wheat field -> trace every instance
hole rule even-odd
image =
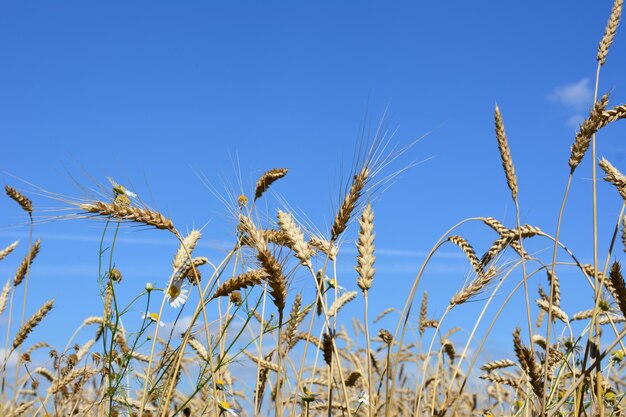
[[[271,191],[276,182],[290,181],[288,168],[271,168],[260,176],[252,190],[223,198],[234,237],[223,258],[202,252],[203,229],[186,230],[113,179],[98,185],[102,192],[89,198],[59,195],[21,180],[5,186],[6,195],[27,222],[30,242],[1,242],[0,261],[16,272],[0,285],[2,328],[0,416],[322,416],[603,416],[621,416],[626,405],[625,341],[626,331],[626,286],[617,257],[626,246],[626,176],[600,153],[596,138],[606,127],[626,117],[626,105],[610,105],[610,93],[599,91],[599,80],[618,29],[623,1],[615,1],[597,49],[594,99],[570,146],[566,187],[554,191],[563,197],[555,231],[522,222],[523,209],[515,166],[515,153],[510,149],[505,126],[507,117],[497,104],[493,109],[494,143],[501,157],[503,186],[507,185],[516,213],[510,225],[490,216],[462,219],[433,244],[401,305],[381,306],[377,301],[376,238],[386,232],[376,228],[376,193],[406,167],[389,174],[385,171],[418,142],[397,147],[383,127],[357,147],[356,163],[329,224],[314,226]],[[97,258],[101,296],[100,315],[85,317],[78,329],[60,329],[67,345],[57,346],[30,337],[55,309],[69,309],[52,298],[38,306],[26,308],[31,267],[45,247],[36,237],[39,208],[50,198],[62,203],[75,223],[95,219],[102,237]],[[115,266],[115,242],[129,223],[176,243],[178,251],[162,255],[172,259],[166,286],[148,282],[140,293],[128,296],[122,271]],[[584,159],[592,160],[588,200],[594,209],[588,223],[593,226],[592,253],[574,253],[561,238],[563,219],[574,174]],[[466,282],[435,315],[422,280],[432,259],[444,246],[462,253],[472,274]],[[523,302],[522,325],[508,329],[508,356],[485,360],[489,335],[511,298]],[[622,206],[613,230],[600,231],[612,235],[608,251],[600,253],[599,218],[610,215],[599,210],[597,191],[599,180],[609,182]],[[564,267],[575,269],[591,302],[574,312],[560,303],[572,295],[561,292],[560,273]],[[481,311],[473,326],[462,330],[450,323],[455,312],[470,302]],[[479,251],[470,243],[479,237],[462,233],[466,224],[476,224],[484,236],[498,235],[487,249]],[[339,261],[351,264],[358,279],[348,285],[337,269]],[[171,330],[161,319],[169,311],[178,314]],[[529,241],[540,241],[549,251],[529,251]],[[503,301],[496,297],[509,284],[512,288]],[[142,318],[128,318],[138,309]],[[496,314],[485,314],[488,308],[495,308]],[[353,229],[356,239],[345,237]]]

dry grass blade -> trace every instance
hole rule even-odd
[[[255,190],[255,201],[262,196],[263,193],[270,187],[272,183],[286,175],[289,169],[283,168],[274,168],[266,172],[261,176],[257,182]]]
[[[32,331],[50,311],[53,306],[53,300],[49,300],[41,306],[37,312],[32,316],[21,326],[16,335],[12,344],[14,350],[21,345],[25,341],[27,337]]]
[[[107,203],[99,201],[92,203],[82,204],[78,205],[80,209],[86,212],[104,216],[111,216],[118,219],[145,224],[159,229],[166,230],[177,233],[172,221],[164,216],[160,213],[151,210],[114,203]]]
[[[512,193],[512,198],[516,200],[518,192],[518,186],[512,159],[505,131],[501,113],[499,108],[496,104],[495,111],[495,120],[496,136],[504,170],[506,177],[508,186]]]
[[[212,296],[211,299],[231,294],[234,291],[240,290],[244,288],[255,286],[260,284],[267,275],[265,271],[261,269],[257,269],[243,273],[226,281],[220,285]]]
[[[32,216],[33,206],[32,201],[15,189],[7,185],[5,187],[5,191],[8,196],[19,204],[22,209]]]
[[[373,227],[374,213],[369,202],[363,212],[359,221],[360,227],[357,243],[357,265],[355,268],[358,274],[357,284],[364,293],[370,289],[372,284],[375,271],[374,264],[375,260],[374,251],[374,241],[375,235],[373,232]]]
[[[40,249],[41,241],[37,240],[31,247],[29,251],[19,266],[14,276],[13,282],[13,286],[16,287],[22,282],[30,266],[34,260],[38,253]]]
[[[572,173],[573,173],[582,160],[591,143],[591,138],[601,126],[604,110],[608,103],[608,93],[595,103],[588,118],[584,120],[580,126],[571,149],[571,154],[568,163]]]
[[[598,47],[597,60],[600,66],[605,64],[609,48],[613,40],[620,20],[623,3],[623,0],[615,0],[609,19],[605,28],[605,31]]]
[[[12,252],[17,246],[19,242],[20,241],[15,241],[0,252],[0,261],[2,260]]]

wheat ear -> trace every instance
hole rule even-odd
[[[609,48],[613,40],[620,20],[623,3],[623,0],[615,0],[609,19],[605,28],[605,31],[603,36],[598,47],[597,60],[600,66],[605,64]]]
[[[173,268],[174,272],[178,270],[187,263],[188,257],[187,253],[191,254],[195,248],[198,242],[201,237],[200,231],[194,229],[183,239],[175,256],[172,263]]]
[[[232,292],[257,285],[259,285],[267,275],[263,269],[258,269],[243,273],[226,281],[220,285],[210,299],[230,295]]]
[[[373,232],[374,222],[374,213],[369,202],[363,212],[359,222],[360,227],[357,244],[357,265],[355,268],[358,274],[357,285],[365,294],[371,287],[375,271],[374,264],[375,260],[374,251],[374,241],[375,235]]]
[[[582,160],[591,143],[591,138],[601,126],[604,110],[608,103],[608,93],[596,102],[591,110],[588,118],[584,120],[580,126],[571,149],[571,154],[568,163],[572,173],[573,173]]]
[[[117,219],[140,223],[155,227],[156,229],[168,230],[176,234],[177,232],[172,221],[156,211],[129,206],[125,206],[117,203],[107,203],[99,201],[92,203],[82,204],[78,205],[80,209],[86,212],[104,216],[112,216]]]
[[[507,184],[511,191],[513,200],[516,200],[518,192],[518,186],[512,159],[505,131],[501,113],[499,108],[496,104],[495,111],[495,118],[496,136],[501,157],[503,166],[507,180]]]
[[[272,183],[286,175],[289,169],[283,168],[274,168],[264,173],[259,179],[256,184],[255,193],[255,201],[262,196],[265,191],[270,187]]]
[[[0,260],[2,260],[12,252],[17,246],[19,242],[20,241],[15,241],[4,249],[0,251]]]
[[[15,189],[7,185],[5,187],[5,191],[8,196],[19,204],[21,208],[25,211],[32,217],[33,208],[32,201]]]
[[[30,266],[39,252],[40,248],[41,241],[37,240],[31,247],[28,253],[22,261],[19,266],[14,276],[13,282],[13,286],[16,287],[22,282]]]
[[[344,199],[339,211],[335,217],[331,230],[331,242],[335,242],[339,236],[346,228],[351,218],[353,212],[363,192],[371,173],[369,165],[365,164],[360,171],[360,172],[355,175],[350,188]]]
[[[14,350],[18,348],[26,339],[27,337],[32,331],[50,311],[53,306],[53,300],[49,300],[40,307],[38,311],[25,322],[19,329],[13,341],[12,345]]]

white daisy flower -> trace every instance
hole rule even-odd
[[[335,288],[340,292],[344,292],[348,290],[345,287],[339,286],[337,280],[334,278],[330,278],[327,276],[325,276],[325,281],[327,285],[331,288],[335,289]]]
[[[170,306],[174,308],[177,308],[181,306],[186,302],[188,295],[188,291],[185,287],[183,280],[176,280],[171,283],[166,291],[167,300]]]
[[[225,401],[218,401],[218,406],[221,411],[221,413],[223,413],[238,417],[240,415],[240,411],[232,407],[231,407],[229,403]]]
[[[362,405],[369,406],[369,396],[365,391],[361,391],[357,397],[357,399],[356,399],[360,407]]]
[[[158,326],[165,326],[165,324],[161,321],[158,313],[152,312],[154,313],[142,314],[142,318],[144,319],[148,319],[158,324]]]
[[[115,195],[124,194],[132,198],[136,198],[137,196],[136,194],[132,192],[127,189],[122,185],[119,184],[114,180],[110,177],[107,177],[107,178],[113,187],[113,192],[114,190]]]

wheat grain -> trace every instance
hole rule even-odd
[[[252,270],[241,274],[235,277],[229,279],[220,285],[214,293],[211,298],[212,299],[219,297],[228,295],[235,291],[260,284],[267,275],[263,269],[258,269],[256,270]]]

